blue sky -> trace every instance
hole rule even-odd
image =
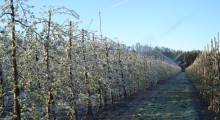
[[[217,37],[217,34],[220,30],[220,0],[29,0],[29,4],[35,5],[35,11],[37,12],[41,6],[46,5],[60,6],[64,6],[75,11],[80,15],[80,20],[83,22],[79,24],[80,28],[87,28],[91,21],[93,20],[90,26],[90,29],[97,31],[98,35],[100,33],[99,28],[99,11],[101,11],[102,21],[102,31],[103,35],[108,37],[112,39],[117,38],[124,43],[128,45],[132,45],[138,42],[142,44],[147,44],[153,46],[163,46],[168,47],[172,49],[179,50],[191,50],[195,49],[202,50],[204,46],[208,44],[213,37]],[[62,20],[65,18],[57,17],[56,20]],[[76,18],[72,20],[77,21]]]

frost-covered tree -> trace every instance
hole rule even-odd
[[[55,16],[64,14],[71,17],[78,18],[79,16],[72,10],[67,9],[63,7],[56,8],[52,7],[43,11],[41,17],[36,17],[31,11],[32,6],[25,5],[25,2],[19,0],[15,2],[12,0],[6,0],[4,5],[1,6],[1,24],[0,28],[4,30],[0,42],[0,98],[2,99],[0,103],[0,113],[5,113],[3,117],[18,119],[80,119],[84,115],[91,116],[97,107],[100,109],[121,101],[130,95],[134,94],[159,82],[166,79],[179,72],[180,68],[171,62],[167,62],[162,54],[151,49],[146,49],[140,45],[132,49],[121,43],[102,36],[97,35],[93,32],[89,30],[81,30],[76,27],[76,23],[68,21],[56,21]],[[157,53],[154,57],[151,55]],[[84,113],[81,111],[87,111]]]
[[[220,76],[219,68],[220,70],[219,63],[219,33],[217,39],[215,38],[211,40],[211,45],[206,47],[205,48],[198,56],[191,66],[189,66],[186,70],[187,73],[190,79],[192,80],[199,91],[199,93],[205,101],[209,103],[209,110],[214,112],[219,113],[220,108],[219,107],[219,103],[220,91],[219,86],[220,82],[219,78]]]

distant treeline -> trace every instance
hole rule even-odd
[[[183,72],[185,69],[185,68],[189,67],[194,61],[201,52],[202,51],[197,50],[187,51],[178,50],[174,50],[169,48],[164,47],[160,47],[156,46],[155,49],[160,52],[164,55],[175,61],[180,67],[181,65]]]

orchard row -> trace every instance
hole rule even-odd
[[[83,114],[90,116],[93,112],[104,108],[143,90],[178,73],[180,69],[176,64],[170,61],[168,62],[166,57],[154,50],[146,46],[140,49],[128,47],[123,44],[114,41],[100,35],[95,35],[91,30],[76,29],[76,23],[67,20],[63,25],[54,20],[53,17],[56,13],[68,15],[78,18],[76,13],[63,7],[57,9],[51,8],[47,11],[43,13],[43,17],[37,18],[32,11],[32,6],[28,6],[21,1],[5,0],[6,4],[1,6],[1,19],[0,56],[0,116],[5,118],[22,119],[77,119]],[[153,56],[152,53],[159,53]]]
[[[205,101],[209,103],[209,110],[214,112],[219,113],[220,111],[220,65],[219,60],[220,62],[219,47],[219,33],[217,39],[215,36],[211,41],[211,46],[206,46],[205,48],[200,54],[191,66],[186,69],[188,70],[186,70],[190,79],[195,83],[195,85],[199,91],[199,93],[203,98]]]

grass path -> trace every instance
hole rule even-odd
[[[157,93],[157,95],[146,101],[144,103],[141,107],[136,110],[135,115],[132,119],[145,120],[145,119],[152,120],[195,120],[199,119],[199,117],[194,107],[194,105],[192,97],[191,85],[187,79],[185,73],[181,73],[176,77],[174,81],[173,81],[163,89]]]
[[[155,86],[148,90],[138,95],[131,99],[126,100],[122,103],[118,104],[110,109],[103,110],[102,112],[98,113],[91,118],[87,118],[90,120],[200,120],[198,119],[205,120],[211,120],[210,115],[207,109],[207,105],[202,102],[198,96],[196,91],[192,84],[187,78],[185,72],[183,72],[172,78],[167,80],[160,84]]]

